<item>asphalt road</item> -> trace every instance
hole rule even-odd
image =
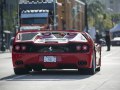
[[[27,75],[14,75],[14,73],[12,67],[11,54],[9,53],[0,53],[0,90],[120,90],[120,47],[112,47],[111,51],[107,52],[106,49],[106,47],[103,47],[102,50],[102,64],[101,71],[96,73],[95,75],[82,75],[78,74],[77,70],[63,70],[55,71],[57,70],[52,71],[34,72],[31,73]]]

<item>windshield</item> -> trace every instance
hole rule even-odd
[[[47,18],[25,18],[21,20],[21,24],[46,24],[47,22]]]

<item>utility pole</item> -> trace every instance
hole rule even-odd
[[[5,1],[1,0],[0,7],[1,11],[0,9],[1,22],[1,40],[2,38],[1,43],[2,43],[1,47],[1,51],[5,51],[5,40],[4,27],[4,23],[3,12],[4,2]]]

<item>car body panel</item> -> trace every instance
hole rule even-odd
[[[120,37],[115,37],[115,38],[111,40],[112,47],[113,46],[120,46]]]
[[[65,69],[63,68],[71,69],[76,68],[74,69],[85,68],[92,68],[92,63],[93,53],[95,53],[96,64],[96,68],[101,66],[101,46],[99,45],[95,45],[95,44],[91,37],[87,33],[83,32],[75,31],[71,30],[65,31],[37,31],[33,30],[35,31],[22,31],[17,34],[13,45],[12,55],[13,67],[16,68],[24,68],[28,67],[33,68],[38,65],[41,69]],[[23,36],[26,34],[27,36]],[[27,37],[30,36],[29,38]],[[59,35],[60,33],[60,37]],[[33,38],[32,36],[33,34]],[[22,38],[24,37],[24,39]]]

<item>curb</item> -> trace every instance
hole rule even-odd
[[[0,54],[9,53],[11,52],[8,50],[5,51],[0,51]]]

